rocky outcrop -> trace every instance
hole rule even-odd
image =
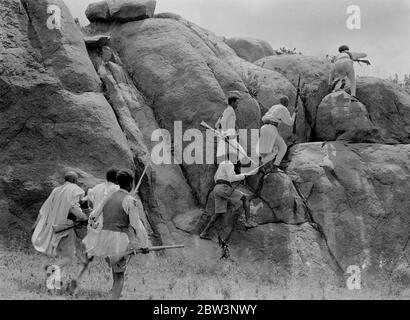
[[[299,189],[307,184],[310,186],[304,196],[312,221],[320,226],[327,239],[327,243],[331,251],[344,270],[350,265],[357,265],[367,271],[372,270],[380,274],[393,271],[408,241],[410,226],[409,208],[410,204],[407,194],[410,186],[410,170],[409,163],[410,145],[400,145],[392,146],[376,144],[347,144],[340,142],[330,142],[325,144],[319,143],[302,144],[294,147],[290,155],[291,161],[287,170],[289,174],[298,176],[298,181],[294,185]]]
[[[86,10],[85,14],[89,21],[93,22],[96,21],[109,21],[110,19],[110,15],[108,1],[104,0],[99,2],[89,4]]]
[[[141,20],[153,17],[156,5],[156,0],[106,0],[99,2],[90,4],[86,11],[87,18],[92,22],[114,22],[114,21],[122,23]]]
[[[99,49],[91,49],[89,53],[96,69],[104,85],[106,96],[117,116],[120,125],[127,139],[130,149],[137,158],[136,162],[140,165],[139,174],[144,169],[142,165],[148,165],[149,169],[141,189],[142,200],[150,212],[149,219],[158,237],[160,236],[158,229],[162,230],[161,239],[171,241],[168,229],[173,229],[172,220],[175,216],[186,214],[195,215],[198,210],[189,186],[186,182],[179,166],[175,165],[156,165],[151,161],[150,152],[155,144],[151,139],[152,132],[159,129],[152,110],[124,70],[122,62],[114,50],[109,47],[103,47]]]
[[[256,274],[261,270],[274,270],[272,276],[280,278],[283,283],[289,284],[293,280],[300,281],[303,279],[308,279],[313,283],[325,282],[328,286],[336,286],[343,283],[340,269],[330,255],[325,241],[318,231],[313,228],[309,223],[298,225],[274,224],[261,225],[257,228],[246,231],[242,229],[233,234],[231,241],[234,247],[233,251],[234,257],[239,257],[242,263],[250,263],[254,265]]]
[[[357,77],[357,96],[360,101],[350,104],[347,100],[348,95],[343,92],[350,92],[350,85],[345,86],[343,90],[339,89],[329,95],[328,79],[332,65],[326,59],[322,59],[300,55],[283,55],[262,58],[254,63],[258,66],[281,73],[295,86],[297,86],[299,73],[301,77],[301,95],[304,106],[308,140],[330,140],[340,139],[355,142],[402,143],[409,143],[409,126],[410,96],[396,85],[385,80],[369,77]]]
[[[205,263],[209,252],[215,260],[215,243],[199,240],[197,236],[213,212],[214,200],[212,190],[215,165],[197,164],[181,164],[178,154],[190,141],[185,141],[180,148],[164,148],[163,153],[177,162],[170,164],[154,164],[150,152],[156,144],[151,134],[158,129],[166,129],[173,136],[176,121],[181,121],[182,129],[199,128],[201,120],[213,125],[226,106],[228,96],[234,94],[241,97],[238,115],[238,128],[258,129],[262,115],[285,94],[291,98],[291,112],[298,108],[297,134],[292,136],[291,129],[285,126],[278,128],[289,144],[295,142],[284,162],[286,172],[251,177],[238,189],[252,196],[251,213],[260,226],[246,231],[240,212],[227,212],[216,225],[216,233],[229,237],[232,254],[239,261],[272,271],[272,277],[282,277],[287,280],[311,276],[317,280],[339,280],[349,265],[358,265],[364,272],[385,274],[404,286],[408,283],[409,228],[410,152],[409,141],[409,95],[387,81],[371,78],[358,78],[358,102],[349,103],[345,92],[327,94],[326,86],[329,64],[319,59],[297,55],[264,58],[254,64],[241,58],[220,37],[176,15],[160,14],[153,19],[127,22],[129,18],[113,18],[109,1],[91,6],[94,15],[85,39],[61,0],[52,2],[62,9],[61,29],[47,29],[47,0],[0,0],[0,86],[0,236],[28,227],[38,213],[39,207],[67,169],[78,171],[83,189],[94,186],[112,165],[133,169],[139,177],[147,165],[147,175],[143,178],[140,193],[154,237],[167,243],[187,243],[185,254]],[[301,99],[296,101],[296,86],[299,73],[303,74]],[[315,143],[307,143],[313,139],[322,140]],[[251,152],[254,142],[246,147]]]
[[[369,119],[369,114],[365,106],[361,103],[357,101],[351,102],[351,96],[342,90],[328,95],[322,101],[318,108],[316,119],[315,135],[317,139],[324,141],[344,140],[354,142],[378,142],[382,141],[379,131]]]
[[[182,121],[184,128],[200,128],[200,122],[204,121],[213,125],[226,106],[227,97],[234,92],[242,98],[238,113],[238,127],[252,129],[258,129],[261,114],[267,111],[269,107],[278,102],[280,96],[286,94],[295,101],[295,88],[279,73],[263,69],[241,59],[222,41],[211,33],[185,20],[163,19],[150,19],[143,22],[135,22],[113,27],[111,38],[112,45],[118,52],[134,82],[144,95],[153,101],[152,106],[160,127],[174,133],[174,121]],[[208,193],[213,183],[214,166],[183,166],[185,174],[200,203],[204,204]],[[258,83],[258,103],[250,93],[249,78],[256,78]],[[299,120],[301,125],[297,137],[303,141],[304,128],[303,109]],[[291,128],[283,127],[284,135],[288,140],[292,140]],[[157,41],[155,35],[161,30],[161,41]]]
[[[41,204],[46,198],[53,187],[60,182],[56,177],[61,175],[65,167],[78,168],[93,176],[104,177],[104,172],[114,164],[120,167],[134,168],[133,157],[121,128],[111,107],[100,90],[100,80],[88,56],[83,39],[68,10],[62,1],[54,1],[62,10],[61,30],[49,30],[46,26],[48,0],[23,1],[1,0],[0,10],[4,15],[0,23],[0,115],[0,190],[2,206],[7,208],[1,218],[6,219],[10,214],[29,221],[33,221]]]
[[[84,37],[84,41],[87,47],[90,48],[100,48],[107,45],[109,43],[110,39],[110,37],[106,35],[96,35],[98,36],[88,37]]]
[[[237,55],[241,58],[245,60],[250,62],[254,62],[262,58],[275,55],[275,52],[271,46],[268,42],[263,40],[250,38],[229,38],[225,39],[225,43],[234,50]]]
[[[328,81],[331,69],[331,64],[326,59],[294,54],[296,55],[289,55],[271,56],[263,58],[255,62],[255,64],[264,68],[278,72],[285,76],[296,88],[298,84],[299,74],[301,77],[301,96],[304,106],[309,140],[313,133],[313,129],[315,126],[318,107],[322,100],[328,93]]]
[[[357,81],[357,97],[366,107],[369,113],[369,117],[373,124],[378,128],[383,139],[387,143],[410,143],[410,95],[398,86],[385,80],[371,77],[359,77]]]

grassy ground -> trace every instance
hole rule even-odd
[[[276,271],[268,272],[257,272],[254,266],[245,266],[229,261],[220,261],[212,265],[206,265],[180,257],[167,257],[151,254],[132,259],[127,271],[125,286],[123,292],[123,299],[137,300],[158,299],[218,299],[319,299],[410,299],[410,294],[409,290],[376,289],[364,289],[355,291],[324,285],[313,286],[299,281],[285,284],[283,278]],[[75,295],[48,293],[46,287],[46,275],[43,267],[53,261],[44,256],[36,253],[32,249],[11,250],[0,249],[0,299],[109,299],[109,291],[111,287],[111,275],[109,269],[103,260],[94,261],[89,270],[85,274]],[[62,277],[65,282],[78,272],[79,265],[72,264]]]

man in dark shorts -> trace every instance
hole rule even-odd
[[[219,217],[227,212],[228,202],[232,206],[235,211],[243,208],[245,215],[245,228],[252,228],[257,227],[257,223],[250,220],[250,206],[249,197],[242,192],[232,187],[233,182],[244,180],[246,176],[257,174],[258,169],[257,169],[245,174],[235,174],[234,167],[234,163],[229,160],[232,154],[228,154],[228,159],[219,164],[219,166],[214,178],[216,184],[214,188],[215,208],[215,212],[208,224],[202,232],[200,236],[202,239],[211,240],[207,233],[213,226]],[[234,159],[237,155],[233,155]]]

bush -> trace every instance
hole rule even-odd
[[[295,55],[297,54],[302,55],[302,52],[297,52],[297,49],[295,48],[292,50],[290,50],[284,47],[279,48],[281,49],[275,51],[277,55]]]

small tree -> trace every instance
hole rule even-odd
[[[256,74],[252,74],[252,72],[248,71],[249,72],[245,75],[246,74],[242,74],[242,78],[245,85],[250,94],[253,98],[257,100],[258,95],[260,90],[261,84],[259,80],[259,76]]]

